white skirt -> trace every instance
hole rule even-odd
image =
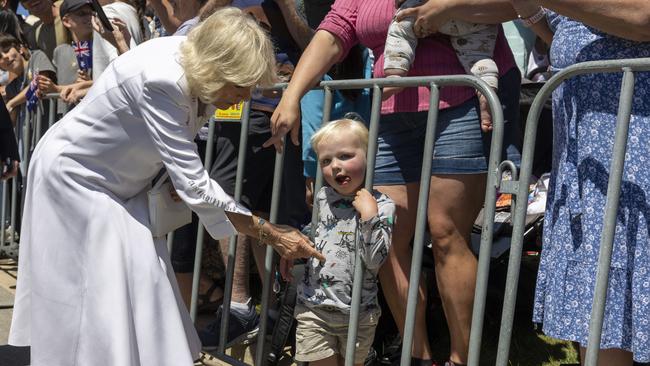
[[[200,350],[200,341],[179,293],[164,240],[154,240],[149,229],[146,195],[145,191],[123,203],[109,192],[99,190],[81,176],[85,168],[63,157],[39,160],[37,153],[31,164],[25,205],[15,305],[9,343],[18,346],[31,346],[31,364],[35,366],[100,366],[104,365],[127,366],[175,366],[192,365]],[[73,178],[79,173],[80,179]]]

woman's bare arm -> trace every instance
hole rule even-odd
[[[650,41],[650,0],[534,0],[538,5],[552,10],[558,13],[579,21],[610,34],[623,38],[635,41],[646,42]],[[514,1],[523,1],[521,0],[511,0]],[[531,0],[523,0],[527,2]]]
[[[296,229],[285,225],[275,225],[254,215],[239,215],[226,212],[226,214],[233,224],[241,233],[257,239],[264,244],[272,246],[283,258],[289,259],[293,259],[315,257],[321,261],[325,261],[325,257],[313,247],[310,240]]]
[[[415,17],[414,31],[418,37],[423,37],[437,32],[441,25],[445,24],[450,20],[460,20],[474,23],[493,24],[497,24],[517,18],[517,14],[513,8],[509,0],[430,0],[420,6],[400,11],[397,15],[398,21],[408,17]]]
[[[308,90],[316,85],[322,77],[341,57],[343,50],[341,42],[337,37],[325,30],[318,30],[302,55],[295,69],[290,82],[272,116],[271,121],[272,137],[264,143],[265,148],[273,144],[278,151],[282,151],[282,138],[289,132],[294,145],[299,145],[300,109],[300,100]]]
[[[441,25],[452,19],[478,23],[500,23],[517,17],[517,13],[513,8],[511,1],[517,8],[526,7],[544,7],[577,20],[613,35],[636,41],[650,41],[650,1],[646,0],[430,0],[418,7],[401,11],[398,15],[398,20],[411,16],[417,17],[414,27],[417,35],[421,37],[436,32]]]

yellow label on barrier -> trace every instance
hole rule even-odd
[[[241,120],[243,108],[243,102],[241,102],[226,109],[216,109],[214,117],[218,120]]]

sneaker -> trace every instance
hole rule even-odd
[[[259,327],[259,316],[256,312],[254,307],[251,306],[247,311],[234,308],[230,309],[228,332],[225,348],[229,348],[236,344],[250,344],[256,338]],[[205,327],[207,328],[197,331],[204,350],[209,351],[217,349],[220,341],[220,332],[223,308],[221,305],[216,313],[216,319]]]

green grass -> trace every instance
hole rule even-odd
[[[571,342],[563,341],[544,336],[540,331],[536,330],[532,320],[533,302],[537,263],[524,263],[521,268],[518,294],[510,346],[509,365],[516,366],[558,366],[562,364],[574,364],[579,362],[578,353]],[[492,285],[488,287],[488,298],[486,304],[484,330],[482,340],[480,365],[495,365],[496,359],[502,302],[505,279],[505,267],[494,264],[490,277],[490,281]],[[431,342],[434,359],[443,360],[447,358],[449,353],[449,343],[447,326],[439,304],[429,311],[430,321]]]

